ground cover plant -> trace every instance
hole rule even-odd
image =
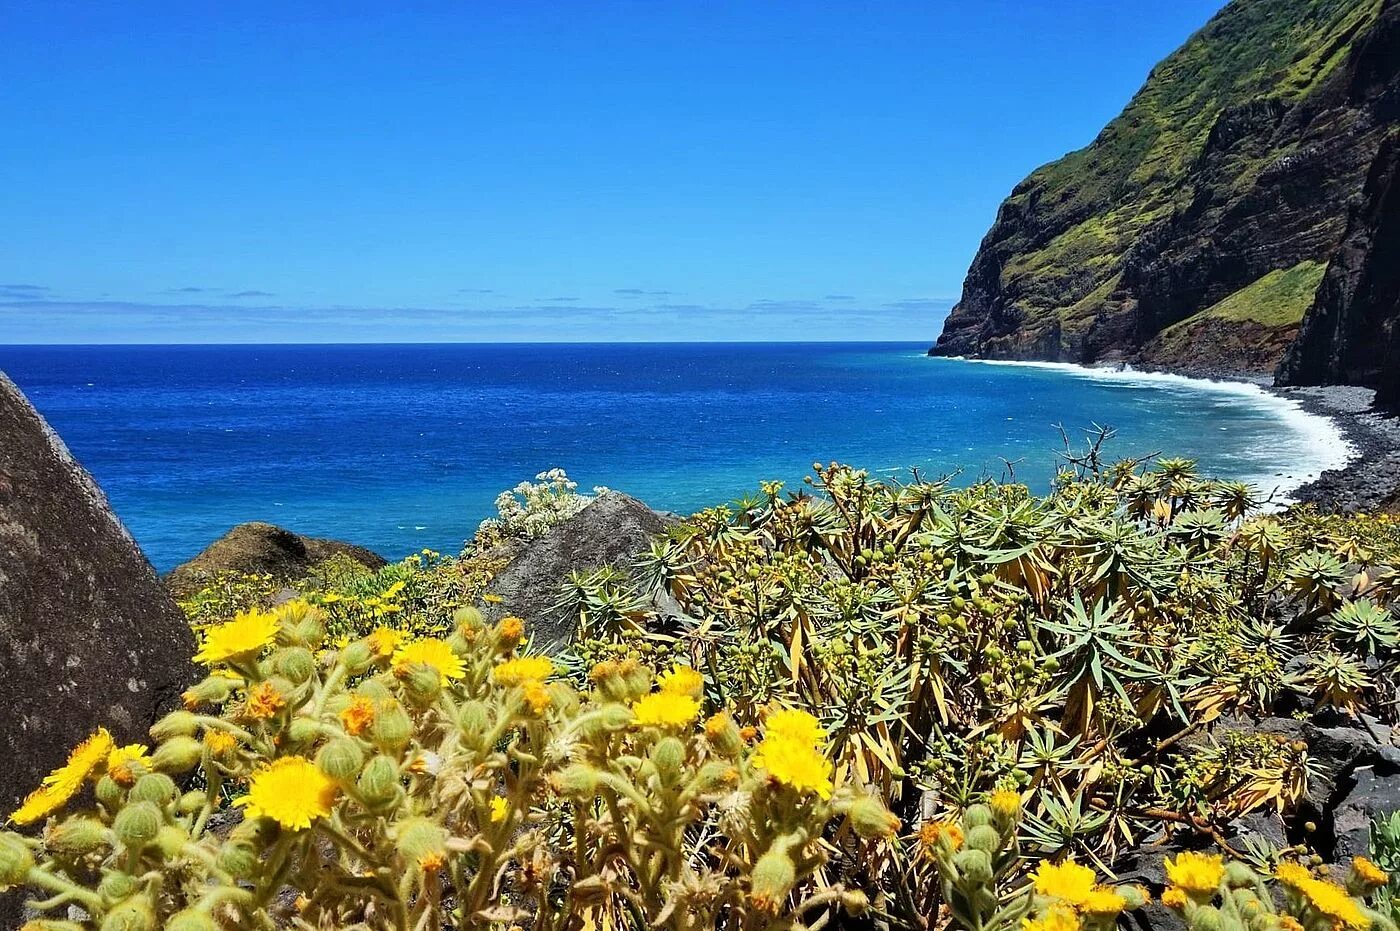
[[[186,696],[187,706],[153,728],[151,746],[116,747],[100,730],[11,819],[40,831],[0,837],[0,884],[26,885],[47,897],[41,928],[815,927],[858,920],[871,927],[1093,931],[1143,903],[1150,891],[1113,882],[1111,867],[1122,850],[1168,833],[1197,848],[1167,861],[1168,889],[1150,890],[1197,930],[1391,928],[1394,828],[1377,827],[1377,859],[1323,867],[1299,812],[1312,769],[1306,745],[1259,729],[1213,727],[1224,719],[1335,714],[1381,728],[1396,723],[1400,628],[1390,611],[1400,562],[1400,523],[1385,515],[1325,515],[1304,507],[1264,515],[1251,487],[1202,479],[1187,460],[1105,464],[1097,447],[1071,459],[1046,496],[1008,482],[880,481],[845,465],[820,465],[797,492],[770,482],[753,498],[693,515],[626,571],[572,577],[559,602],[578,617],[579,636],[567,656],[534,657],[519,618],[488,624],[475,608],[507,549],[551,517],[580,510],[562,476],[543,476],[556,493],[522,494],[456,558],[425,552],[375,572],[332,562],[286,594],[257,577],[222,579],[186,603],[211,675]],[[1267,808],[1290,816],[1294,835],[1283,849],[1239,845],[1231,829],[1242,814]],[[664,593],[683,609],[664,624],[652,606]]]

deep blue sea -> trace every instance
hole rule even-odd
[[[498,492],[551,467],[562,467],[585,489],[599,484],[632,493],[658,508],[687,512],[732,499],[772,478],[798,486],[813,460],[844,460],[890,476],[916,466],[929,475],[957,472],[959,482],[1004,473],[1002,458],[1013,460],[1017,477],[1043,489],[1052,475],[1061,424],[1076,434],[1097,422],[1119,430],[1112,447],[1122,456],[1160,451],[1199,458],[1206,472],[1288,487],[1338,460],[1342,445],[1331,425],[1251,386],[1202,383],[1176,377],[926,358],[922,344],[725,344],[504,345],[0,347],[0,368],[16,381],[104,488],[116,510],[161,571],[191,557],[238,521],[267,520],[306,534],[356,541],[394,559],[424,547],[454,552],[492,510]]]

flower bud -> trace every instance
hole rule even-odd
[[[625,729],[630,725],[633,719],[633,712],[624,705],[610,702],[599,706],[596,710],[577,718],[577,725],[580,735],[586,739],[592,738]]]
[[[786,850],[775,847],[770,849],[755,863],[751,878],[751,891],[753,903],[759,911],[774,915],[778,913],[796,881],[795,866]]]
[[[1221,913],[1216,907],[1209,905],[1201,905],[1190,912],[1188,918],[1188,926],[1191,931],[1224,931],[1224,924]]]
[[[137,802],[128,805],[117,814],[113,823],[113,830],[118,840],[123,846],[133,849],[141,849],[154,840],[163,825],[162,815],[159,808],[152,802]]]
[[[739,729],[727,711],[720,711],[705,722],[704,728],[706,736],[712,746],[721,753],[730,758],[737,757],[742,750],[743,744]]]
[[[457,609],[453,614],[453,621],[456,626],[468,631],[474,631],[483,627],[485,622],[482,614],[477,608],[468,606]]]
[[[188,736],[178,736],[169,739],[162,743],[151,757],[151,768],[159,772],[180,774],[189,771],[201,761],[203,754],[203,746],[200,741]]]
[[[206,794],[198,790],[191,790],[180,797],[177,803],[177,810],[179,814],[188,815],[197,812],[202,808],[206,801]]]
[[[598,771],[592,767],[585,764],[577,763],[567,767],[557,775],[556,779],[559,793],[578,798],[589,798],[596,795],[600,781]]]
[[[316,764],[323,773],[336,781],[347,784],[353,781],[364,762],[364,754],[357,741],[349,738],[338,738],[329,742],[317,753]]]
[[[325,627],[318,614],[307,617],[301,622],[287,629],[289,642],[313,648],[318,646],[324,641],[326,634]]]
[[[125,799],[125,790],[108,775],[104,775],[98,779],[95,789],[95,797],[101,805],[110,811],[114,811],[122,805]]]
[[[859,889],[847,889],[842,892],[840,901],[843,909],[847,914],[856,917],[864,915],[869,907],[869,900],[867,895]]]
[[[226,676],[210,676],[188,689],[182,695],[182,700],[189,709],[203,704],[217,704],[226,701],[232,692],[235,683]]]
[[[340,659],[351,675],[359,675],[368,670],[375,660],[375,655],[369,644],[361,640],[349,644],[340,652]]]
[[[137,891],[139,887],[136,879],[128,874],[119,872],[109,872],[101,881],[97,890],[107,904],[114,904],[127,898]]]
[[[479,746],[479,741],[487,736],[491,727],[489,710],[483,702],[476,700],[472,700],[463,704],[460,714],[459,723],[462,732],[468,738],[470,746]]]
[[[979,825],[967,831],[965,841],[968,847],[992,854],[999,850],[1001,845],[1001,835],[995,828],[988,825]]]
[[[442,678],[438,671],[433,667],[422,663],[415,663],[398,672],[408,698],[418,707],[425,707],[433,702],[440,695]]]
[[[991,882],[994,874],[990,857],[986,851],[978,849],[966,848],[957,853],[954,858],[954,865],[968,885],[982,885]]]
[[[33,855],[21,836],[10,831],[0,835],[0,891],[25,883],[30,870],[34,865]]]
[[[309,680],[316,674],[316,664],[314,658],[309,650],[303,647],[289,647],[279,652],[275,658],[275,670],[294,684],[301,684]]]
[[[1144,906],[1152,899],[1148,890],[1139,885],[1113,886],[1113,890],[1125,900],[1125,910],[1135,910]]]
[[[371,759],[365,766],[356,783],[357,791],[364,803],[371,808],[381,807],[394,801],[400,788],[400,776],[393,760],[386,756],[380,755]]]
[[[260,867],[260,861],[255,847],[245,842],[231,842],[224,845],[218,854],[218,866],[235,879],[249,879],[255,876]]]
[[[197,909],[191,908],[180,911],[168,919],[165,926],[165,931],[219,931],[219,926],[209,915]]]
[[[408,744],[412,736],[413,728],[412,721],[404,707],[398,701],[387,701],[379,708],[371,732],[373,742],[382,749],[394,751],[400,750]]]
[[[983,825],[992,825],[994,820],[990,809],[987,805],[979,803],[969,806],[963,817],[963,824],[967,830]]]
[[[185,845],[189,840],[189,835],[182,828],[172,825],[167,825],[160,830],[155,841],[155,845],[165,859],[173,859],[182,851]]]
[[[891,836],[898,830],[899,820],[874,796],[861,796],[854,800],[846,813],[857,835],[864,839],[887,838]]]
[[[95,818],[83,817],[72,817],[56,825],[45,837],[45,847],[60,860],[76,860],[88,854],[111,845],[111,833],[104,823]]]
[[[156,916],[145,896],[134,896],[124,900],[109,911],[101,926],[101,931],[154,931],[158,926]]]
[[[1239,861],[1231,861],[1225,865],[1224,877],[1227,887],[1233,889],[1245,889],[1252,888],[1257,881],[1257,877],[1253,869],[1243,862]]]
[[[291,747],[304,747],[318,739],[322,732],[320,723],[305,717],[297,717],[292,720],[287,731],[288,742]]]
[[[395,846],[399,853],[410,862],[417,862],[428,856],[444,857],[446,853],[447,833],[443,827],[430,819],[422,817],[406,818],[395,830]]]
[[[176,796],[177,788],[173,780],[163,773],[150,773],[140,777],[130,791],[129,798],[133,801],[148,801],[163,806]]]
[[[187,711],[179,710],[170,713],[150,727],[149,733],[153,740],[158,742],[167,740],[177,736],[192,736],[198,731],[198,724],[194,715]]]
[[[685,762],[685,748],[679,739],[673,736],[668,736],[659,741],[652,750],[650,758],[664,784],[673,784],[678,780]]]

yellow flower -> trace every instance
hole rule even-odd
[[[246,708],[248,716],[256,720],[266,720],[276,715],[286,704],[286,698],[270,681],[264,681],[255,686],[248,694]]]
[[[502,596],[493,593],[483,594],[482,599],[489,604],[500,604],[504,600]]]
[[[108,773],[116,783],[125,787],[133,785],[136,779],[136,774],[130,764],[136,762],[145,762],[149,751],[143,744],[132,744],[121,747],[114,747],[107,756],[106,767]]]
[[[699,697],[703,691],[704,683],[703,675],[689,667],[677,665],[670,671],[662,675],[659,679],[659,687],[662,692]]]
[[[343,727],[350,736],[358,736],[365,731],[373,724],[376,714],[374,702],[365,695],[354,695],[347,706],[341,711],[339,716]]]
[[[1295,862],[1287,861],[1279,863],[1274,872],[1275,877],[1284,885],[1297,889],[1301,889],[1303,884],[1313,880],[1311,872],[1306,868]]]
[[[386,627],[379,627],[366,638],[373,653],[380,659],[386,659],[392,656],[406,638],[402,632]]]
[[[1073,909],[1060,905],[1053,905],[1038,919],[1023,919],[1022,927],[1023,931],[1080,931],[1082,926],[1079,918]]]
[[[502,822],[506,819],[508,812],[509,804],[506,798],[501,796],[493,796],[490,803],[489,814],[491,822],[498,823]]]
[[[336,784],[321,772],[308,759],[293,756],[282,758],[255,772],[250,779],[248,793],[234,803],[245,808],[249,817],[266,817],[291,830],[301,830],[309,827],[314,820],[328,816],[336,794]]]
[[[552,697],[548,688],[539,680],[528,680],[521,686],[524,699],[526,704],[534,715],[540,715],[552,705]]]
[[[1044,862],[1039,866],[1033,877],[1036,890],[1039,894],[1058,899],[1076,907],[1085,904],[1093,894],[1097,885],[1096,875],[1091,868],[1077,864],[1072,859],[1060,864]]]
[[[1316,879],[1309,879],[1299,887],[1313,908],[1330,919],[1336,927],[1345,926],[1362,931],[1370,927],[1372,921],[1361,909],[1355,900],[1348,896],[1345,889],[1334,883]]]
[[[1187,851],[1179,854],[1174,860],[1169,858],[1164,861],[1168,881],[1185,892],[1201,895],[1212,893],[1217,890],[1224,875],[1224,866],[1220,855]]]
[[[254,611],[239,614],[232,620],[205,630],[202,646],[195,656],[196,660],[206,665],[254,656],[274,641],[278,630],[278,621],[273,613]]]
[[[760,742],[752,757],[753,764],[766,771],[771,778],[800,792],[815,794],[824,799],[830,799],[832,791],[832,764],[811,741],[798,739],[789,734],[770,734]]]
[[[1178,888],[1174,887],[1169,887],[1163,893],[1161,897],[1162,904],[1168,907],[1179,910],[1185,908],[1188,903],[1188,899],[1185,892]]]
[[[31,793],[11,816],[11,821],[21,825],[32,823],[62,808],[80,789],[90,773],[106,761],[116,746],[106,728],[100,728],[74,748],[65,764],[46,776],[38,789]]]
[[[769,714],[764,723],[764,732],[766,737],[789,738],[797,742],[820,748],[826,744],[827,735],[815,717],[805,711],[794,709],[779,709]]]
[[[445,857],[440,853],[435,851],[424,854],[418,859],[417,864],[420,870],[425,873],[435,873],[441,870],[445,864]]]
[[[1282,915],[1279,919],[1279,926],[1282,931],[1304,931],[1304,926],[1293,915]]]
[[[465,667],[461,658],[456,655],[446,641],[435,638],[428,638],[409,643],[399,648],[395,653],[393,659],[393,667],[396,673],[404,672],[410,665],[419,664],[430,666],[438,672],[440,684],[445,686],[449,680],[460,679],[465,676]]]
[[[1115,916],[1122,912],[1127,906],[1127,900],[1110,887],[1101,885],[1095,887],[1081,904],[1081,909],[1087,914],[1106,916]]]
[[[507,649],[512,648],[520,642],[524,636],[525,628],[523,619],[515,616],[507,616],[500,621],[496,629],[496,637],[501,646]]]
[[[687,726],[697,718],[701,709],[697,699],[687,694],[662,691],[648,694],[644,696],[631,707],[640,726],[653,726],[665,728],[678,728]]]
[[[492,672],[493,681],[503,686],[521,685],[528,681],[542,682],[554,673],[554,664],[549,658],[540,656],[512,658],[496,666]]]
[[[1390,878],[1389,874],[1382,870],[1373,862],[1365,857],[1358,856],[1353,858],[1352,867],[1354,873],[1358,880],[1364,885],[1372,887],[1379,887],[1387,884]]]
[[[995,813],[1006,818],[1014,818],[1020,813],[1022,801],[1020,794],[1011,790],[999,790],[992,793],[987,802]]]
[[[238,741],[236,737],[228,732],[217,730],[207,730],[203,737],[203,742],[212,757],[219,758],[224,756],[231,752],[237,747]]]

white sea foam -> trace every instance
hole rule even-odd
[[[1304,410],[1301,401],[1272,392],[1258,384],[1243,381],[1191,377],[1169,373],[1136,370],[1129,366],[1113,367],[1092,367],[1069,363],[1005,360],[988,360],[954,357],[961,361],[985,365],[1049,369],[1074,377],[1102,383],[1156,388],[1179,394],[1203,394],[1226,395],[1276,419],[1282,427],[1276,439],[1251,452],[1253,463],[1244,473],[1235,477],[1254,483],[1266,492],[1273,491],[1275,504],[1293,503],[1291,494],[1326,471],[1345,466],[1359,454],[1334,418]]]

